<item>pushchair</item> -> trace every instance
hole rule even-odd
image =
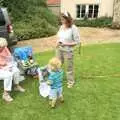
[[[30,46],[24,46],[26,47],[22,47],[14,48],[13,51],[13,55],[15,60],[18,64],[18,68],[20,69],[21,73],[26,75],[37,76],[39,79],[40,86],[39,87],[40,95],[44,97],[47,97],[49,94],[50,90],[50,86],[49,85],[48,86],[46,82],[47,80],[47,76],[49,75],[49,71],[47,67],[48,66],[42,67],[40,68],[38,64],[36,62],[33,56],[33,54],[32,47]]]
[[[38,70],[39,66],[35,60],[33,56],[33,51],[31,46],[27,46],[23,47],[18,47],[13,49],[13,55],[15,60],[18,64],[18,68],[20,69],[21,73],[26,75],[37,76],[38,74]]]

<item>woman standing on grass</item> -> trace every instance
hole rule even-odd
[[[73,52],[74,48],[73,50],[74,46],[75,46],[80,43],[80,37],[78,28],[73,24],[73,21],[71,16],[70,13],[67,12],[63,13],[61,15],[61,22],[62,24],[58,32],[57,50],[57,55],[63,64],[65,59],[66,60],[67,66],[67,84],[68,86],[66,87],[71,88],[74,84],[75,82],[73,68],[73,64],[74,50]]]

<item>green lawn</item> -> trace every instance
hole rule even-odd
[[[64,80],[64,92],[65,102],[64,104],[60,104],[56,109],[50,109],[48,103],[47,99],[45,99],[39,96],[38,85],[39,87],[38,81],[33,79],[29,78],[28,77],[26,81],[24,81],[23,85],[26,89],[27,90],[25,94],[18,93],[16,92],[12,92],[12,94],[15,100],[11,103],[7,105],[1,98],[0,100],[0,120],[120,120],[120,44],[106,44],[102,45],[89,45],[91,46],[82,47],[82,53],[80,57],[77,53],[75,56],[76,85],[71,89],[67,89],[66,84],[66,80]],[[37,59],[40,64],[41,65],[45,65],[50,58],[54,55],[54,52],[44,52],[46,53],[41,53],[36,55]],[[2,97],[2,93],[3,91],[1,88],[0,90],[0,98]]]

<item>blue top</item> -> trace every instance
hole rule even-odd
[[[63,72],[64,71],[60,70],[56,72],[51,71],[53,72],[50,72],[49,77],[48,75],[48,80],[50,80],[51,84],[51,89],[56,89],[62,87],[63,73]]]

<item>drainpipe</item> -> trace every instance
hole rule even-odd
[[[114,12],[115,4],[115,0],[114,0],[113,5],[113,17],[112,17],[114,21]]]
[[[98,13],[98,17],[100,17],[101,9],[102,0],[99,0],[98,2],[99,8]]]

